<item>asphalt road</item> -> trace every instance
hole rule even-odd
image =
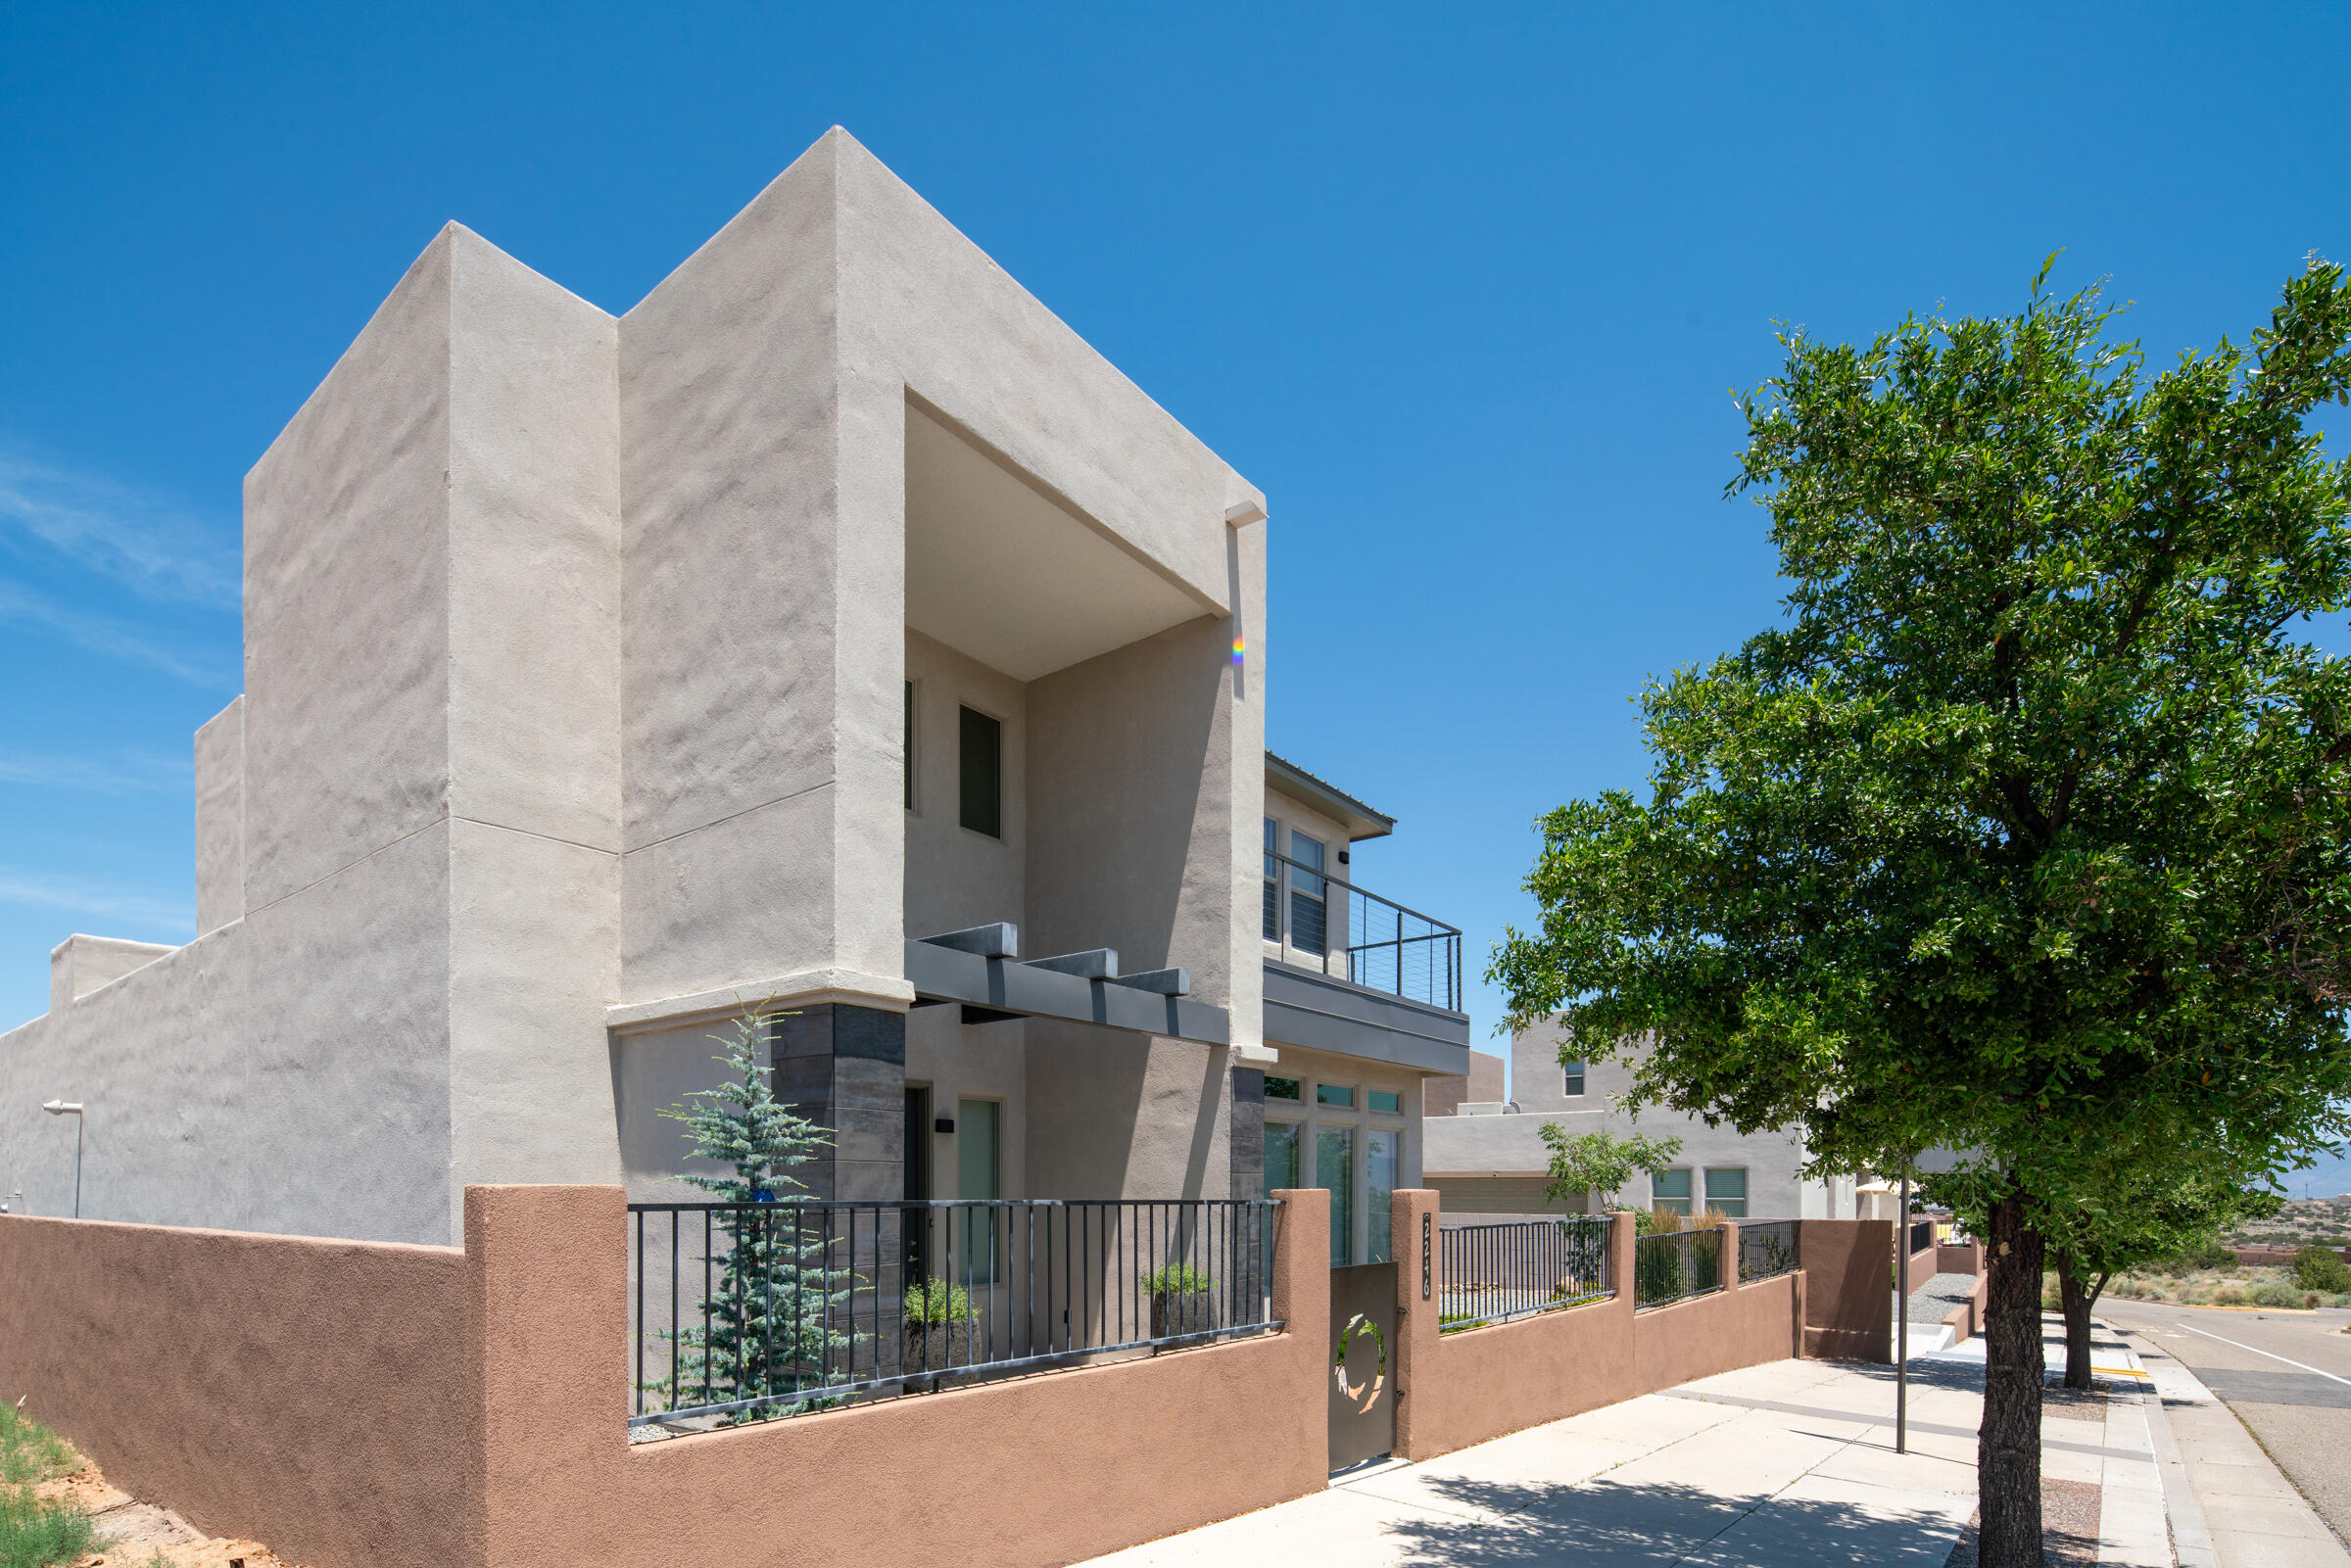
[[[2197,1308],[2124,1300],[2101,1300],[2096,1314],[2145,1336],[2190,1370],[2230,1406],[2340,1539],[2351,1544],[2351,1336],[2341,1332],[2351,1321],[2351,1309],[2280,1312]]]

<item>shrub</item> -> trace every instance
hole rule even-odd
[[[905,1316],[908,1321],[927,1323],[964,1322],[973,1320],[975,1315],[969,1295],[963,1288],[935,1278],[910,1285],[905,1296]]]
[[[2246,1293],[2235,1285],[2224,1285],[2213,1292],[2210,1303],[2214,1306],[2231,1307],[2247,1305]]]
[[[2188,1246],[2164,1262],[2164,1268],[2176,1275],[2202,1269],[2229,1269],[2236,1266],[2237,1259],[2232,1251],[2215,1241],[2210,1240]]]
[[[38,1499],[27,1486],[0,1485],[0,1568],[39,1568],[74,1562],[102,1544],[88,1516],[78,1509]]]
[[[1147,1293],[1156,1296],[1207,1293],[1215,1289],[1215,1281],[1209,1275],[1186,1262],[1178,1262],[1160,1267],[1142,1276],[1142,1283]]]
[[[2336,1253],[2323,1247],[2309,1246],[2298,1250],[2292,1265],[2293,1282],[2305,1291],[2333,1293],[2351,1291],[2351,1269]]]
[[[2293,1308],[2302,1305],[2301,1293],[2281,1280],[2266,1280],[2254,1286],[2249,1295],[2250,1306],[2276,1308]]]

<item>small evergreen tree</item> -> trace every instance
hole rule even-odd
[[[703,1260],[716,1268],[712,1292],[701,1300],[701,1325],[672,1331],[682,1351],[675,1376],[650,1387],[674,1400],[690,1388],[713,1403],[785,1397],[823,1377],[832,1353],[848,1342],[831,1327],[835,1311],[847,1300],[852,1276],[830,1260],[824,1226],[801,1224],[790,1198],[779,1202],[779,1188],[802,1186],[784,1171],[812,1160],[832,1140],[829,1131],[775,1100],[771,1074],[759,1062],[759,1041],[779,1013],[762,1007],[738,1018],[727,1033],[711,1035],[727,1049],[716,1058],[732,1074],[714,1088],[694,1091],[659,1115],[684,1123],[696,1154],[729,1167],[729,1175],[687,1174],[683,1179],[728,1205],[760,1206],[718,1210],[713,1234],[723,1240]],[[738,1412],[737,1419],[791,1412],[795,1406]]]

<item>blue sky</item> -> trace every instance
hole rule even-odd
[[[1532,818],[1552,804],[1644,776],[1629,698],[1644,677],[1726,648],[1774,615],[1780,592],[1756,509],[1721,499],[1741,431],[1729,395],[1772,371],[1774,319],[1854,338],[1917,309],[2012,309],[2043,256],[2061,247],[2060,287],[2106,275],[2158,357],[2255,326],[2306,251],[2350,257],[2351,11],[2338,8],[1262,7],[640,7],[158,8],[56,5],[0,8],[0,1023],[45,1010],[47,949],[72,929],[177,942],[193,933],[189,734],[237,692],[239,481],[439,225],[454,217],[607,310],[624,310],[826,128],[840,122],[1270,497],[1274,623],[1266,643],[1275,748],[1400,818],[1398,834],[1356,855],[1360,881],[1467,928],[1473,972],[1507,921],[1525,919]],[[1475,991],[1481,1036],[1499,1010]]]

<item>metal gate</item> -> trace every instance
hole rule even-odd
[[[1330,1275],[1330,1312],[1329,1466],[1333,1472],[1391,1453],[1395,1442],[1395,1367],[1397,1265],[1392,1262],[1332,1268]]]

